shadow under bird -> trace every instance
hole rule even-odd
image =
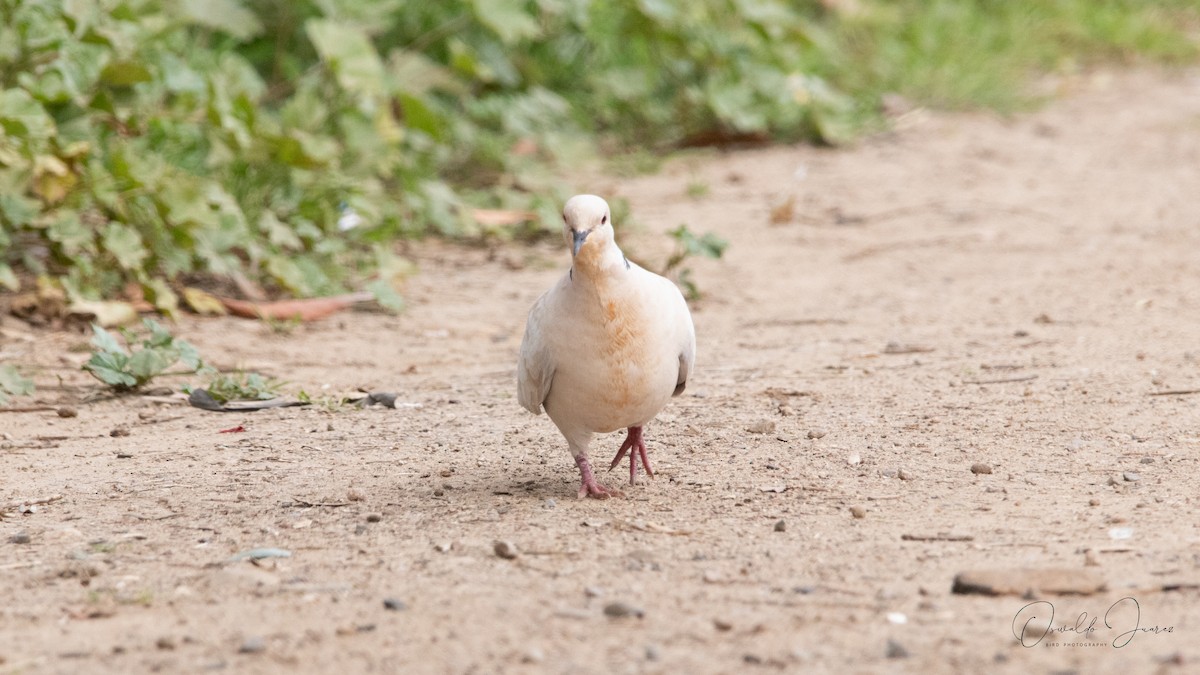
[[[631,486],[635,483],[639,458],[647,474],[653,478],[642,431],[672,397],[683,392],[695,360],[695,332],[689,309],[679,289],[669,280],[628,261],[616,243],[609,204],[595,195],[576,195],[565,203],[563,235],[572,255],[571,269],[530,309],[518,363],[518,399],[523,407],[538,415],[543,408],[565,438],[582,477],[578,496],[603,498],[620,493],[597,483],[587,454],[593,435],[626,429],[628,434],[610,465],[610,471],[629,453]]]

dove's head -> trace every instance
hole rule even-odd
[[[614,239],[614,233],[609,205],[605,200],[596,195],[575,195],[565,203],[563,212],[564,228],[564,237],[572,252],[573,257],[591,257],[604,250]]]

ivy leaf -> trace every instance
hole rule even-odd
[[[70,257],[76,256],[82,252],[95,252],[95,247],[92,232],[83,225],[77,213],[69,210],[61,212],[47,227],[46,234],[49,240],[60,245],[64,254]]]
[[[0,263],[0,285],[11,291],[17,291],[19,288],[19,281],[12,269],[7,263]]]
[[[108,64],[99,75],[104,83],[114,87],[129,87],[137,83],[153,81],[153,74],[147,66],[139,62],[128,60],[123,60]]]
[[[262,33],[263,28],[256,15],[236,0],[180,0],[179,9],[184,18],[197,25],[223,32],[241,41],[245,41]]]
[[[0,195],[0,217],[7,224],[15,228],[21,228],[32,222],[37,213],[38,206],[37,202],[17,194],[4,193]]]
[[[384,70],[382,60],[364,31],[355,27],[324,19],[310,19],[306,24],[306,32],[321,58],[334,73],[339,84],[347,91],[371,95],[382,95],[384,91]]]
[[[6,404],[9,396],[24,396],[32,394],[34,390],[33,382],[29,379],[24,377],[11,365],[0,365],[0,404]]]
[[[92,324],[93,332],[93,336],[91,343],[99,352],[108,353],[113,353],[128,356],[127,352],[117,341],[115,337],[108,331],[96,324]]]
[[[119,265],[123,268],[131,271],[138,270],[148,254],[137,231],[130,227],[116,222],[110,222],[104,230],[103,239],[104,248],[115,257]]]
[[[137,350],[127,361],[127,374],[135,378],[135,383],[139,385],[151,379],[156,375],[161,373],[178,360],[178,354],[174,349],[161,347]]]
[[[156,321],[150,318],[145,318],[143,322],[144,327],[150,332],[149,336],[143,340],[143,345],[148,348],[172,347],[175,339],[168,330]]]
[[[391,312],[398,313],[404,310],[405,306],[404,300],[390,283],[385,279],[377,279],[365,285],[365,289],[371,293],[378,304]]]
[[[528,4],[525,0],[473,0],[474,12],[479,21],[492,30],[505,43],[510,45],[522,39],[540,36],[541,29],[535,18],[525,11]]]
[[[135,386],[139,383],[130,373],[126,372],[129,358],[123,354],[109,351],[100,351],[93,354],[83,367],[103,382],[117,389],[127,389]]]
[[[204,363],[195,347],[186,341],[176,340],[175,347],[178,351],[178,361],[187,369],[191,371],[199,370],[204,367]]]
[[[56,134],[56,128],[53,120],[42,106],[25,90],[18,88],[0,89],[0,124],[8,134],[18,137],[26,136],[36,140],[48,139]]]

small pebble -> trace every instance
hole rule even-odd
[[[586,596],[591,598],[600,597],[604,595],[604,591],[602,588],[595,586],[588,586],[584,588],[584,592]]]
[[[78,412],[75,408],[69,407],[61,407],[56,410],[57,415],[61,418],[73,418],[78,416]]]
[[[983,474],[992,474],[993,470],[991,466],[987,464],[983,463],[974,463],[970,468],[971,472],[976,475]]]
[[[119,427],[111,430],[108,434],[112,437],[125,437],[129,436],[131,432],[128,428]]]
[[[364,494],[359,490],[355,488],[350,488],[347,493],[347,497],[348,501],[363,501],[365,498]]]
[[[761,656],[755,654],[751,654],[747,653],[749,654],[744,654],[743,659],[744,663],[755,665],[760,664],[764,661]]]
[[[174,650],[176,646],[173,640],[169,637],[159,637],[156,641],[155,645],[157,649],[167,651]]]
[[[446,553],[451,550],[452,546],[451,542],[440,542],[434,545],[435,550],[441,553]]]
[[[116,458],[121,459],[125,459],[132,458],[133,454],[129,452],[116,452]]]
[[[732,630],[733,624],[729,621],[725,619],[721,618],[717,618],[712,621],[714,626],[718,631],[725,632]]]
[[[1098,506],[1102,503],[1101,502],[1098,498],[1093,498],[1089,500],[1088,504],[1093,507]]]
[[[493,551],[498,557],[511,560],[517,558],[519,554],[519,550],[515,544],[506,540],[499,540],[494,542]]]
[[[552,498],[548,498],[543,502],[543,507],[547,509],[552,509],[556,507],[556,500]]]
[[[807,439],[819,439],[824,437],[827,433],[827,431],[823,429],[812,429],[807,432]]]
[[[522,658],[523,663],[541,663],[545,658],[544,653],[539,647],[530,647],[525,653]]]
[[[1143,457],[1140,461],[1141,464],[1150,464],[1154,463],[1155,459],[1152,457]]]
[[[387,598],[382,602],[385,609],[392,611],[402,611],[407,609],[407,606],[405,602],[396,598]]]
[[[887,643],[886,652],[886,657],[892,659],[907,658],[909,654],[908,650],[895,640],[889,639]]]
[[[366,521],[370,523],[376,523],[382,521],[382,514],[376,513],[370,513],[366,515]]]
[[[1127,472],[1129,471],[1123,473],[1124,480],[1130,482],[1135,482],[1140,480],[1140,475],[1135,472]]]
[[[605,606],[603,611],[605,615],[611,618],[623,618],[631,616],[641,618],[645,615],[644,610],[624,602],[613,602]]]
[[[785,532],[787,528],[787,524],[783,519],[777,521],[774,525],[774,532]]]
[[[861,506],[853,506],[849,508],[852,515],[855,519],[861,519],[865,517],[867,513],[865,508]]]
[[[28,544],[32,541],[30,535],[24,531],[20,531],[9,537],[8,541],[13,544]]]
[[[914,474],[904,469],[900,469],[898,472],[898,477],[900,480],[909,481],[915,478]]]
[[[240,646],[238,651],[241,653],[251,654],[264,652],[266,648],[265,640],[261,637],[254,636],[246,639]]]

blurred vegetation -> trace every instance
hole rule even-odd
[[[115,296],[134,282],[144,297],[166,313],[174,312],[182,285],[200,276],[248,279],[279,295],[331,294],[373,276],[377,289],[400,267],[391,249],[394,240],[433,233],[449,237],[510,236],[557,229],[564,167],[589,157],[662,152],[681,145],[744,139],[803,139],[837,144],[877,124],[881,95],[896,92],[920,104],[1014,107],[1027,100],[1022,85],[1038,70],[1075,70],[1096,60],[1148,58],[1167,62],[1194,59],[1199,12],[1194,0],[793,0],[442,0],[0,0],[0,286],[14,290],[28,277],[55,280],[72,300]],[[513,218],[475,218],[475,207],[516,214]]]
[[[267,400],[277,397],[281,383],[263,376],[257,373],[239,371],[234,373],[221,373],[216,375],[205,389],[216,402],[221,403],[243,400]]]
[[[93,324],[92,353],[90,359],[83,365],[83,369],[118,392],[126,392],[139,388],[158,376],[166,374],[169,368],[178,363],[186,369],[180,372],[190,373],[200,370],[204,365],[196,349],[189,343],[175,337],[161,325],[151,319],[144,319],[143,324],[148,334],[137,343],[136,335],[128,329],[120,329],[128,348],[123,347],[114,335],[98,325]]]

